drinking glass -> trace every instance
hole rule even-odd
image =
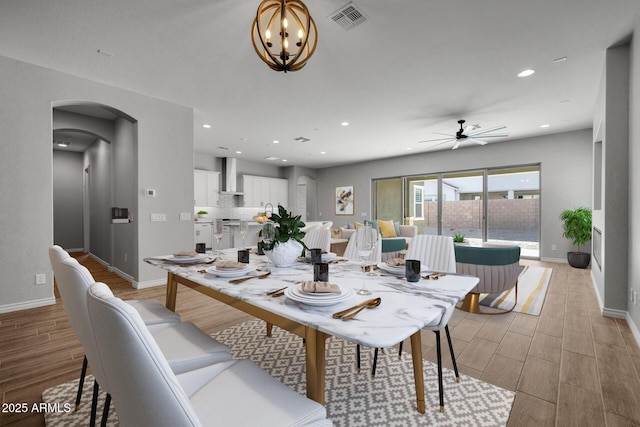
[[[374,266],[376,262],[377,245],[382,243],[379,240],[379,234],[376,229],[372,229],[372,248],[371,253],[368,259],[369,263],[369,272],[366,274],[369,276],[376,276],[376,273],[374,273]]]
[[[240,233],[242,236],[242,248],[246,247],[245,246],[245,237],[248,231],[248,220],[241,220],[239,229]]]
[[[362,288],[357,291],[357,294],[362,295],[370,295],[371,293],[366,287],[366,261],[371,255],[374,245],[373,230],[370,224],[358,226],[356,233],[356,247],[358,255],[362,261],[363,281]]]
[[[262,239],[265,244],[270,247],[273,242],[274,242],[275,238],[275,224],[272,222],[264,222],[262,229]],[[267,254],[267,270],[270,271],[270,259]],[[270,248],[268,251],[270,252],[274,248]]]
[[[219,243],[223,236],[224,232],[224,223],[222,219],[216,219],[214,225],[214,236],[216,240],[216,254],[220,255],[222,253],[219,248]]]

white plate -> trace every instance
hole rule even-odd
[[[228,278],[232,278],[244,276],[251,272],[255,270],[255,267],[249,265],[245,268],[241,269],[219,269],[214,266],[209,268],[205,270],[207,274],[209,274],[220,277]]]
[[[340,292],[341,293],[323,292],[306,292],[302,290],[302,286],[295,287],[293,292],[302,297],[317,298],[334,298],[339,297],[345,292],[341,287]]]
[[[174,263],[179,264],[196,263],[210,260],[208,256],[204,254],[201,255],[193,256],[173,256],[173,255],[166,257],[166,260]]]
[[[377,264],[380,269],[388,273],[390,273],[396,275],[404,276],[406,271],[406,267],[404,266],[391,266],[384,262],[382,262]],[[421,266],[421,272],[425,272],[429,270],[428,266]]]
[[[327,262],[336,258],[337,258],[337,254],[332,252],[328,252],[330,253],[323,253],[322,256],[322,262]],[[308,255],[306,255],[304,259],[305,259],[306,262],[310,262],[311,261],[311,257],[310,254]]]
[[[338,296],[334,298],[322,298],[305,296],[309,294],[302,294],[300,290],[296,293],[297,286],[293,286],[285,289],[284,294],[290,299],[294,301],[302,303],[307,305],[318,306],[327,306],[336,304],[349,299],[355,294],[354,290],[350,288],[344,289],[342,293]]]

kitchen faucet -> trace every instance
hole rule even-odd
[[[265,203],[265,215],[269,216],[270,217],[273,213],[273,209],[274,209],[272,204],[271,203],[267,203],[266,205]],[[271,209],[272,210],[268,213],[267,211],[267,207],[270,207]]]

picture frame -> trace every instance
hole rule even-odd
[[[355,200],[354,195],[354,185],[348,185],[346,186],[336,186],[335,189],[334,204],[335,202],[335,215],[354,215],[354,204]]]

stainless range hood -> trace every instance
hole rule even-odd
[[[223,190],[219,194],[225,195],[229,195],[240,196],[245,193],[237,191],[237,177],[236,158],[227,158],[222,158],[222,186]]]

